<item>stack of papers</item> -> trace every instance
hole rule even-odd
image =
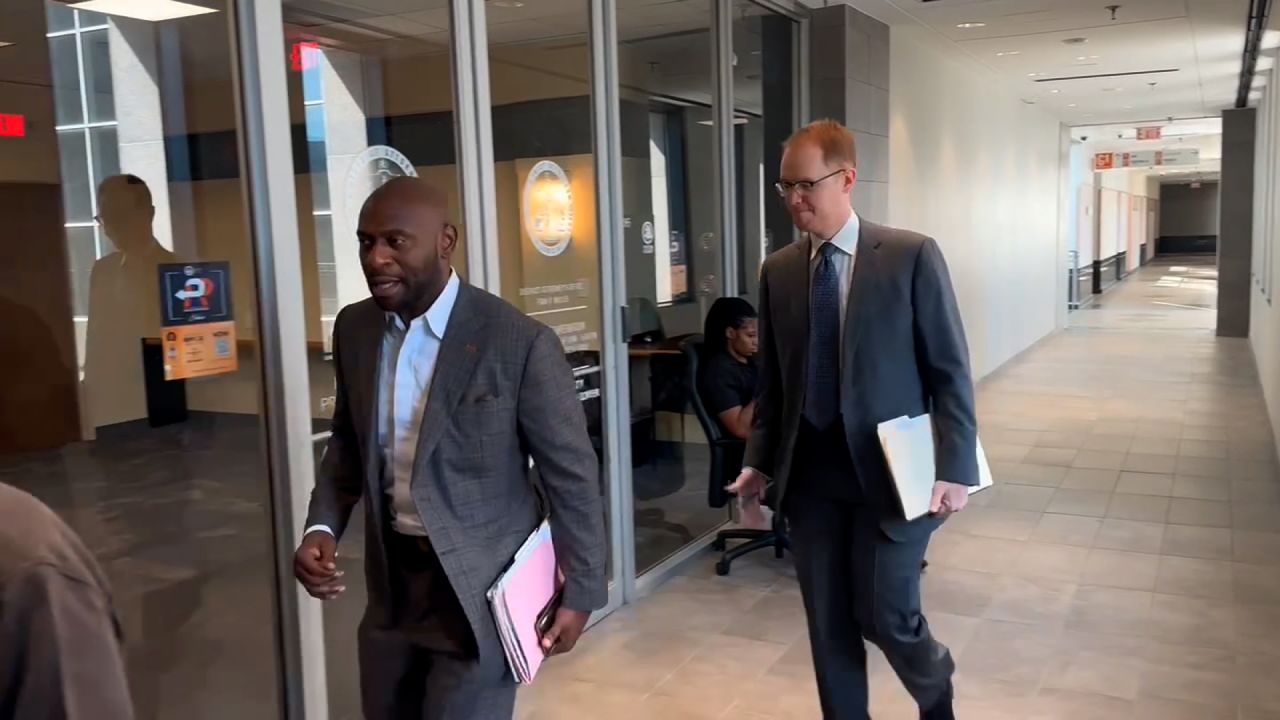
[[[929,513],[934,483],[941,478],[936,477],[934,436],[935,430],[929,413],[913,418],[904,416],[878,424],[878,432],[895,487],[902,505],[905,519],[914,520]],[[991,486],[993,481],[989,465],[979,439],[977,443],[977,459],[979,474],[979,484],[970,488],[970,494]]]
[[[559,590],[561,585],[549,523],[545,519],[517,551],[510,565],[488,590],[487,595],[510,667],[517,681],[523,684],[531,683],[544,658],[537,626],[538,617]]]

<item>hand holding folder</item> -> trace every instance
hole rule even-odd
[[[935,430],[929,413],[913,418],[904,416],[878,424],[878,431],[885,457],[902,506],[905,520],[914,520],[930,513],[935,483],[946,478],[937,478],[934,436]],[[971,494],[991,486],[994,481],[980,439],[977,443],[977,459],[979,474],[979,484],[968,489]]]
[[[549,524],[545,519],[519,549],[508,567],[493,584],[487,594],[507,660],[517,681],[523,684],[531,683],[545,656],[571,648],[582,628],[568,627],[577,623],[557,625],[557,620],[564,616],[558,602],[564,581],[558,567]],[[543,636],[551,632],[562,633],[561,639],[569,641],[562,645],[554,644],[549,652],[543,645]]]

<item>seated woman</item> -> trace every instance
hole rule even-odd
[[[756,311],[746,299],[725,296],[714,301],[705,320],[704,347],[699,390],[707,411],[717,419],[724,433],[744,441],[749,437],[754,415],[756,389],[758,376],[754,358],[758,349],[758,327]]]
[[[758,350],[758,324],[756,311],[746,299],[725,296],[716,300],[712,305],[705,320],[704,347],[698,390],[706,409],[717,421],[725,434],[745,442],[750,434],[754,416],[758,373],[754,358]],[[740,502],[741,520],[744,526],[765,529],[770,525],[757,499]]]

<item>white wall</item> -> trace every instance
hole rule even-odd
[[[1100,180],[1100,187],[1114,190],[1136,196],[1151,197],[1159,197],[1159,191],[1158,176],[1146,170],[1128,170],[1123,169],[1099,172],[1095,174]]]
[[[1276,297],[1274,283],[1280,274],[1280,219],[1275,211],[1280,197],[1280,182],[1276,182],[1280,163],[1280,144],[1274,140],[1280,133],[1280,99],[1274,95],[1274,86],[1269,86],[1267,94],[1258,107],[1256,140],[1252,277],[1251,290],[1250,341],[1255,357],[1273,432],[1280,446],[1280,298]]]
[[[1065,218],[1068,243],[1068,250],[1076,252],[1077,267],[1084,267],[1092,261],[1094,230],[1094,203],[1092,195],[1092,173],[1089,163],[1089,157],[1082,143],[1071,141],[1068,150],[1068,167],[1063,171],[1067,178],[1068,187],[1065,196],[1062,200],[1066,205]]]
[[[890,136],[890,223],[935,236],[949,263],[970,344],[975,377],[983,377],[1057,328],[1058,305],[1066,303],[1065,293],[1060,297],[1059,275],[1065,273],[1066,246],[1059,232],[1060,124],[1054,117],[1005,90],[1007,84],[928,30],[914,25],[891,27]]]

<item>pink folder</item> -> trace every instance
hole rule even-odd
[[[537,620],[561,586],[556,557],[549,524],[545,519],[519,549],[508,567],[492,586],[487,594],[510,667],[517,680],[523,684],[531,683],[545,657],[537,629]]]

